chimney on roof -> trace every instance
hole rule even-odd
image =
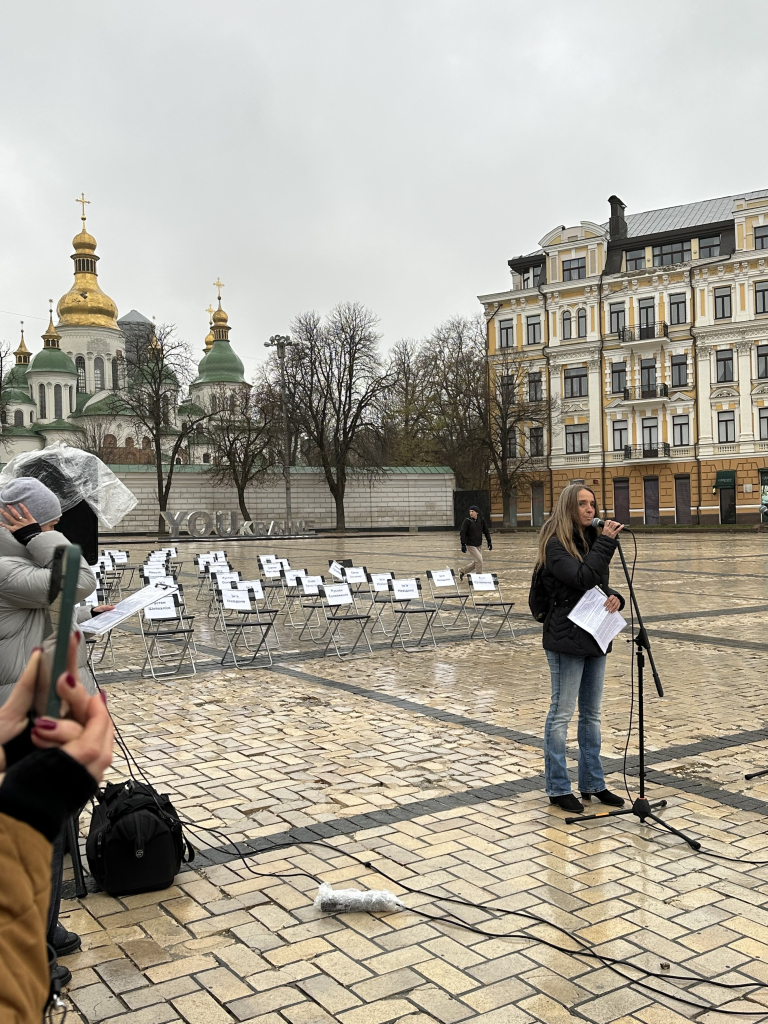
[[[609,240],[615,240],[622,239],[627,237],[627,225],[624,215],[625,205],[618,196],[613,195],[609,197],[610,209],[609,232]]]

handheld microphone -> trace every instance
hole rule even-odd
[[[596,517],[591,521],[591,526],[595,528],[603,527],[606,521],[602,519]]]

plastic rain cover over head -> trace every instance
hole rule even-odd
[[[0,474],[0,488],[13,479],[24,476],[37,478],[57,496],[64,513],[84,499],[99,518],[101,525],[107,528],[114,528],[138,503],[137,498],[97,456],[62,443],[55,443],[41,450],[17,455],[4,468]]]

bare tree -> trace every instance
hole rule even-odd
[[[14,363],[11,353],[9,343],[4,340],[0,343],[0,424],[4,425],[7,423],[8,409],[7,393],[9,389],[5,382],[6,376]],[[2,442],[2,447],[5,448],[10,444],[10,437],[2,438],[0,434]]]
[[[153,453],[156,470],[158,500],[160,512],[166,511],[176,463],[184,446],[194,436],[198,424],[207,424],[211,412],[188,402],[179,410],[179,399],[192,377],[195,364],[187,344],[176,337],[174,325],[158,326],[147,345],[141,343],[126,349],[125,386],[111,398],[114,411],[128,416],[139,432],[150,439],[150,449]],[[159,515],[159,532],[164,532],[164,519]],[[179,420],[177,409],[183,418]]]
[[[95,455],[104,462],[114,461],[118,445],[116,436],[118,432],[117,422],[114,412],[114,400],[109,398],[105,413],[77,417],[74,423],[79,427],[81,432],[73,436],[69,443],[73,446]]]
[[[422,465],[434,462],[433,414],[430,401],[430,368],[427,352],[427,343],[405,339],[397,342],[391,350],[388,361],[389,386],[383,393],[380,404],[381,462],[391,465]]]
[[[503,349],[490,359],[481,397],[482,405],[477,409],[484,426],[482,442],[488,456],[502,501],[504,525],[517,526],[517,497],[521,490],[529,484],[532,473],[544,453],[544,438],[550,410],[550,397],[543,394],[543,384],[540,373],[531,373],[530,363],[516,349]]]
[[[301,433],[306,440],[308,458],[319,460],[336,506],[336,529],[345,530],[344,500],[348,474],[351,468],[370,466],[376,457],[370,442],[371,431],[376,428],[376,406],[389,381],[378,354],[377,317],[361,304],[348,302],[337,305],[323,323],[316,312],[304,313],[295,318],[291,326],[292,337],[296,343],[287,352],[285,370],[289,416],[293,425],[292,434]],[[270,362],[270,375],[274,387],[279,387],[279,370],[274,355]]]
[[[211,397],[212,414],[205,429],[205,435],[212,460],[210,473],[219,483],[235,485],[240,512],[247,521],[250,517],[244,495],[249,484],[263,482],[267,470],[280,461],[280,406],[267,386],[261,387],[236,391],[222,386]]]
[[[487,375],[485,337],[485,325],[481,315],[471,317],[453,316],[437,327],[426,345],[425,355],[429,405],[432,415],[433,452],[437,460],[453,469],[459,489],[487,489],[489,461],[484,440],[484,395]]]

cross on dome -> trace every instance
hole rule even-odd
[[[81,192],[81,197],[75,200],[77,202],[81,204],[82,210],[81,218],[84,222],[86,218],[85,213],[85,205],[90,205],[91,201],[87,200],[84,195],[84,192]]]
[[[221,282],[219,277],[217,277],[217,281],[213,282],[213,286],[217,288],[218,292],[218,297],[219,303],[221,300],[221,288],[225,286],[223,282]]]

